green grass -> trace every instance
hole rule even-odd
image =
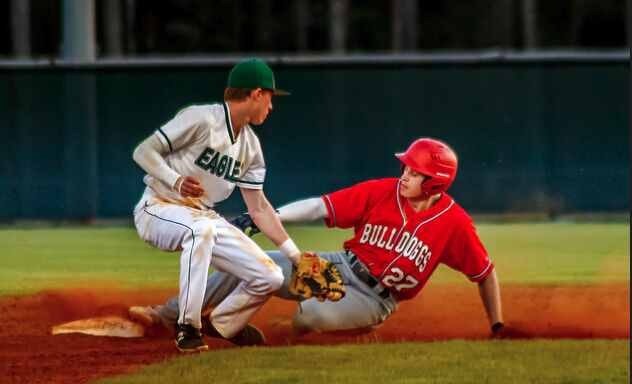
[[[174,359],[166,363],[144,368],[139,373],[99,381],[104,384],[161,383],[303,383],[528,383],[628,383],[630,379],[629,360],[629,340],[557,340],[471,341],[455,340],[446,342],[323,346],[307,346],[264,348],[247,348],[218,351]]]
[[[80,284],[95,281],[112,282],[124,288],[143,286],[162,287],[177,287],[179,254],[162,252],[142,242],[132,228],[50,228],[46,229],[0,229],[0,242],[2,249],[0,256],[0,295],[33,293],[48,288]],[[479,234],[495,264],[502,284],[564,284],[621,283],[629,282],[630,267],[629,252],[629,224],[596,224],[482,224],[478,226]],[[328,229],[323,227],[290,227],[288,231],[302,250],[332,251],[340,249],[342,242],[352,236],[351,230]],[[466,278],[446,267],[440,267],[432,278],[433,283],[469,284]],[[253,238],[265,249],[277,249],[262,234]]]
[[[513,224],[479,225],[479,234],[497,268],[504,283],[519,284],[568,284],[621,283],[629,282],[630,270],[630,224],[563,224]]]
[[[174,359],[163,364],[146,367],[136,375],[119,377],[102,381],[106,383],[271,383],[319,383],[323,382],[360,383],[629,383],[630,340],[512,340],[475,342],[455,340],[448,342],[259,348],[247,348],[217,351]],[[142,242],[132,228],[78,228],[0,229],[0,294],[29,294],[48,288],[90,283],[97,281],[114,283],[122,288],[145,286],[177,289],[179,254],[162,252]],[[629,251],[629,225],[625,223],[587,223],[583,224],[481,224],[476,227],[496,266],[501,284],[564,284],[629,283],[630,264]],[[301,249],[327,251],[339,250],[342,242],[351,236],[351,230],[333,230],[322,227],[295,227],[288,230]],[[430,280],[434,283],[469,284],[466,278],[446,267],[441,267]],[[254,238],[265,249],[276,249],[262,234]]]
[[[176,255],[159,251],[142,242],[133,229],[105,229],[79,228],[77,229],[44,229],[4,230],[0,231],[0,243],[4,247],[0,260],[0,294],[26,294],[36,292],[45,288],[73,285],[94,281],[115,282],[130,287],[143,285],[158,286],[177,286],[177,275],[179,259]]]

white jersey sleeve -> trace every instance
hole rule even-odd
[[[197,106],[191,106],[184,109],[177,113],[175,117],[158,129],[156,134],[161,140],[165,148],[169,152],[173,152],[187,145],[203,136],[203,133],[212,122],[212,116],[207,109],[201,108]]]
[[[150,175],[166,184],[168,186],[173,187],[181,175],[179,174],[171,168],[163,157],[168,151],[160,140],[160,134],[157,132],[150,136],[138,145],[133,154],[134,161],[144,170]]]
[[[236,186],[252,189],[262,189],[266,170],[259,139],[248,124],[235,131],[232,126],[229,107],[225,102],[206,105],[194,105],[181,110],[175,117],[158,129],[154,135],[160,148],[159,152],[164,159],[167,167],[177,175],[196,177],[206,192],[193,203],[191,198],[183,198],[170,184],[172,177],[163,177],[154,172],[145,176],[144,181],[154,194],[166,201],[209,209],[219,202],[228,198]]]
[[[241,134],[249,137],[247,141],[250,143],[252,154],[252,156],[249,163],[244,165],[243,171],[239,179],[235,180],[235,184],[239,187],[251,189],[262,189],[265,178],[266,168],[262,150],[258,139],[250,127],[243,127]]]

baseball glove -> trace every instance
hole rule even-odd
[[[301,256],[299,264],[293,268],[289,290],[291,294],[296,296],[303,300],[313,297],[320,301],[327,299],[333,301],[337,301],[344,297],[345,293],[345,287],[338,269],[332,262],[320,258],[315,254],[304,252]]]

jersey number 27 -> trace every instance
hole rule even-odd
[[[410,275],[404,275],[404,272],[399,268],[395,267],[390,270],[391,274],[384,276],[382,282],[385,286],[390,287],[394,287],[398,292],[405,289],[413,288],[419,284],[419,281],[414,278]]]

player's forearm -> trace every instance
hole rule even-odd
[[[283,227],[272,206],[268,203],[267,205],[257,210],[249,210],[250,215],[257,226],[261,231],[265,235],[276,245],[280,248],[283,253],[295,264],[299,263],[300,253]]]
[[[327,209],[323,200],[319,197],[312,198],[309,198],[284,205],[278,208],[278,215],[280,220],[284,223],[295,223],[311,221],[324,218],[328,216]]]
[[[150,175],[168,185],[174,187],[181,175],[170,168],[160,152],[162,144],[158,138],[154,135],[152,135],[138,145],[133,154],[133,159],[142,169]]]
[[[269,239],[277,246],[281,245],[289,236],[286,232],[271,205],[268,203],[261,207],[249,208],[249,212],[254,222]]]
[[[497,323],[503,321],[502,316],[500,293],[498,282],[495,270],[492,270],[485,279],[478,283],[479,293],[483,302],[491,326]]]

